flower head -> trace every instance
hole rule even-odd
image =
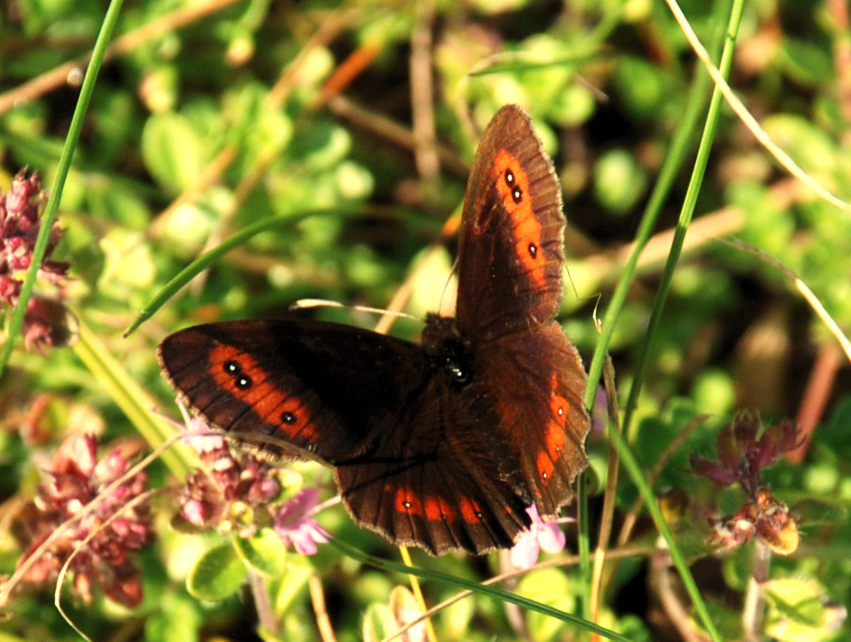
[[[328,542],[328,536],[312,518],[320,495],[316,489],[305,488],[283,504],[279,499],[282,489],[279,479],[280,469],[252,454],[236,450],[232,452],[226,439],[200,418],[191,418],[183,405],[178,403],[184,418],[186,439],[198,452],[203,467],[189,475],[179,496],[181,519],[197,530],[215,529],[224,532],[235,532],[242,537],[250,537],[264,527],[272,526],[286,544],[290,544],[301,554],[315,554],[318,543]]]
[[[776,499],[769,489],[759,489],[756,501],[745,503],[731,518],[716,521],[712,526],[711,543],[727,550],[736,548],[753,537],[757,537],[773,551],[781,555],[789,555],[797,550],[800,537],[795,519],[786,504]]]
[[[718,434],[718,462],[693,456],[691,461],[694,471],[722,486],[727,486],[735,482],[739,483],[751,499],[755,500],[760,486],[760,475],[762,470],[775,462],[779,456],[796,448],[800,442],[800,437],[796,428],[788,421],[783,421],[777,426],[765,430],[759,435],[760,421],[758,415],[753,412],[745,411],[738,414],[732,423],[723,428]]]
[[[236,531],[242,536],[252,536],[262,524],[262,508],[280,494],[281,487],[276,478],[276,470],[268,463],[251,454],[243,453],[233,455],[222,436],[202,434],[204,429],[209,433],[210,427],[202,428],[203,424],[192,423],[194,433],[189,440],[198,450],[203,467],[190,474],[180,494],[181,516],[196,528],[214,528],[224,532]]]
[[[18,305],[24,274],[32,264],[35,245],[41,228],[40,213],[47,196],[41,189],[38,173],[34,173],[28,177],[26,170],[21,170],[15,177],[9,192],[0,196],[0,301],[11,307]],[[65,308],[60,303],[33,295],[28,304],[23,330],[28,349],[51,347],[67,340],[68,331]],[[68,263],[52,260],[50,256],[61,236],[61,231],[57,223],[51,229],[47,250],[38,272],[40,278],[57,286],[63,285],[67,276]]]
[[[97,455],[97,437],[89,434],[73,434],[65,440],[55,454],[47,481],[39,487],[37,497],[24,509],[18,531],[31,544],[19,563],[19,567],[34,554],[40,555],[23,576],[24,581],[42,583],[57,577],[61,568],[82,542],[89,540],[71,559],[70,569],[74,577],[73,590],[87,602],[91,601],[94,585],[100,585],[108,597],[127,606],[137,606],[142,600],[142,588],[138,570],[130,559],[130,552],[141,549],[147,542],[150,534],[150,521],[147,504],[143,501],[127,508],[128,502],[145,492],[147,485],[147,474],[142,470],[117,486],[79,519],[72,522],[103,490],[126,473],[132,453],[118,446],[99,462]],[[62,534],[46,551],[39,548],[55,530]]]
[[[738,415],[732,423],[721,430],[718,437],[719,462],[692,456],[692,466],[695,472],[724,487],[738,482],[749,498],[732,517],[713,520],[711,542],[728,550],[737,547],[756,536],[777,554],[790,554],[798,548],[799,536],[796,521],[787,506],[775,498],[770,490],[762,485],[760,478],[762,470],[776,461],[779,456],[796,448],[801,440],[796,428],[787,420],[760,433],[760,419],[754,412],[743,412]]]

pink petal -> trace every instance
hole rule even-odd
[[[519,569],[527,569],[533,567],[538,558],[540,550],[536,536],[532,529],[522,533],[516,544],[510,549],[510,557],[512,565]]]
[[[561,552],[566,544],[566,537],[563,531],[559,527],[558,522],[548,522],[541,525],[538,532],[537,540],[542,550],[551,554]]]
[[[96,450],[97,444],[97,438],[91,434],[75,433],[65,439],[55,454],[53,461],[53,472],[59,474],[74,474],[84,477],[90,477],[97,464]]]

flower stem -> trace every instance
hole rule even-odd
[[[770,548],[758,538],[755,541],[753,569],[748,584],[743,611],[743,625],[744,639],[755,641],[761,639],[760,632],[762,621],[764,603],[762,597],[762,585],[768,579],[772,554]]]

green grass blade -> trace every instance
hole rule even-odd
[[[142,436],[152,448],[157,448],[174,435],[176,429],[164,419],[154,414],[151,409],[156,405],[154,399],[133,379],[84,322],[79,319],[79,339],[73,346],[75,353],[95,378],[103,389],[123,412]],[[181,479],[196,466],[192,463],[194,458],[190,451],[182,444],[176,444],[163,453],[162,457],[164,462],[177,479]]]
[[[628,436],[632,417],[638,398],[649,361],[650,350],[661,318],[688,227],[691,221],[708,161],[717,126],[723,96],[717,88],[713,93],[697,155],[667,261],[661,276],[661,281],[651,314],[645,340],[642,345],[635,375],[624,413],[624,431]],[[734,0],[728,25],[726,42],[719,67],[725,77],[729,76],[742,9],[742,0]]]
[[[648,484],[641,468],[632,453],[622,434],[614,430],[609,430],[610,440],[617,451],[621,464],[626,470],[635,484],[646,505],[658,531],[669,545],[675,542],[674,535],[664,518],[652,490]],[[720,642],[721,638],[717,631],[694,579],[689,570],[687,560],[677,545],[669,546],[668,552],[674,565],[677,569],[686,591],[692,600],[699,617],[711,639],[716,642]]]
[[[628,435],[640,391],[649,362],[651,348],[667,299],[688,226],[691,220],[708,161],[716,130],[723,97],[721,92],[716,88],[713,93],[696,159],[668,258],[654,305],[624,413],[623,425],[624,434]],[[642,476],[638,465],[627,450],[626,441],[610,430],[610,438],[615,444],[620,444],[619,455],[639,488],[658,529],[668,544],[673,561],[703,625],[713,640],[720,640],[712,619],[673,536],[662,515],[656,506],[651,490]],[[734,0],[728,21],[725,44],[719,68],[725,77],[729,75],[743,8],[743,0]]]
[[[309,217],[318,216],[340,215],[347,216],[354,214],[359,210],[322,210],[306,211],[298,215],[274,216],[266,218],[244,228],[227,239],[219,245],[205,253],[188,265],[177,274],[159,291],[155,295],[123,333],[126,338],[154,314],[173,296],[196,276],[212,264],[230,251],[242,245],[257,234],[280,225],[292,225]]]
[[[690,91],[680,125],[675,134],[645,209],[635,238],[633,251],[627,261],[602,320],[600,338],[595,349],[589,368],[589,384],[586,390],[585,403],[587,408],[593,408],[602,371],[609,345],[637,273],[637,266],[640,255],[653,233],[663,205],[667,199],[675,179],[693,144],[694,132],[702,114],[711,79],[705,71],[699,69]],[[579,542],[580,566],[583,570],[583,575],[590,583],[590,537],[587,520],[579,522]],[[709,48],[716,60],[724,43],[726,30],[719,29],[715,40]],[[729,4],[719,2],[716,7],[716,16],[719,23],[729,14]],[[579,493],[579,502],[586,503],[585,493]],[[580,507],[580,514],[587,514],[587,508]]]
[[[118,20],[123,0],[112,0],[102,23],[84,79],[59,162],[55,179],[43,215],[41,228],[34,248],[32,262],[23,283],[18,303],[12,315],[8,328],[8,338],[0,353],[0,376],[2,376],[11,354],[16,339],[20,335],[29,300],[32,294],[39,268],[44,260],[65,182],[68,174],[92,96],[98,73],[102,65],[107,47]]]
[[[349,557],[381,569],[419,577],[420,579],[444,582],[482,595],[486,595],[555,618],[604,637],[608,639],[629,642],[629,639],[615,632],[595,624],[577,616],[498,588],[484,585],[470,580],[428,569],[423,569],[371,556],[334,537],[330,542]]]

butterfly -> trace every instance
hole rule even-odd
[[[491,119],[478,146],[466,191],[459,244],[456,316],[427,315],[419,344],[345,325],[306,319],[225,321],[187,328],[166,337],[157,351],[165,375],[188,404],[211,424],[227,432],[255,436],[261,453],[276,460],[307,455],[332,467],[343,502],[354,520],[398,545],[415,545],[437,555],[456,548],[478,554],[511,546],[532,523],[526,509],[534,503],[543,519],[551,519],[574,497],[572,482],[587,465],[584,443],[590,424],[583,402],[587,378],[577,351],[554,318],[562,301],[565,222],[558,179],[524,110],[508,104]]]

